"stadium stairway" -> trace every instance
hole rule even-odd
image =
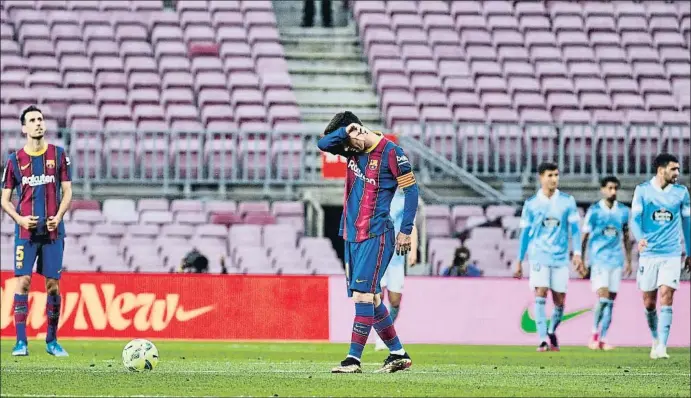
[[[363,123],[375,129],[382,129],[383,125],[377,99],[372,87],[367,63],[363,56],[354,22],[334,1],[334,25],[346,25],[332,28],[323,28],[319,26],[318,11],[315,20],[315,27],[303,28],[299,26],[302,12],[302,1],[274,1],[279,31],[299,107],[305,123],[311,130],[321,131],[335,113],[345,110],[350,110],[360,117]]]

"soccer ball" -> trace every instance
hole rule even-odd
[[[136,339],[129,342],[124,348],[122,354],[123,364],[128,371],[136,372],[151,371],[157,366],[159,359],[158,351],[155,345],[149,341],[144,339]]]

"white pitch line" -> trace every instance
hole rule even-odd
[[[303,370],[288,370],[278,369],[252,370],[248,369],[230,370],[199,370],[191,369],[189,370],[165,370],[153,371],[154,373],[175,374],[242,374],[246,375],[259,374],[268,374],[272,373],[281,374],[330,374],[327,369],[323,371]],[[574,373],[535,372],[531,373],[521,373],[521,376],[567,376],[590,377],[621,376],[629,377],[633,376],[642,377],[668,376],[691,377],[691,373],[652,373],[620,372],[613,373]],[[137,372],[127,372],[123,370],[92,369],[32,368],[30,369],[3,369],[2,373],[26,373],[26,371],[44,373],[71,373],[75,372],[94,373],[128,373],[137,374]],[[455,375],[469,376],[496,375],[497,372],[479,372],[457,371],[423,371],[411,370],[404,373],[414,374],[432,374]],[[149,372],[141,372],[140,373],[146,374]]]

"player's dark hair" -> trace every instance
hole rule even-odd
[[[603,178],[602,178],[600,182],[600,186],[603,188],[607,186],[608,183],[614,183],[618,189],[621,186],[620,181],[617,177],[613,176],[608,176]]]
[[[662,153],[657,156],[654,161],[654,168],[657,173],[657,168],[663,167],[663,168],[667,167],[668,164],[672,162],[676,163],[680,163],[677,157],[671,154],[666,153]]]
[[[360,125],[362,124],[359,118],[350,111],[344,111],[336,114],[331,120],[325,129],[324,132],[325,135],[330,133],[342,127],[346,127],[353,123]]]
[[[555,163],[551,162],[542,162],[538,167],[538,173],[539,175],[543,175],[546,171],[557,171],[559,166]]]
[[[23,110],[20,117],[20,121],[22,125],[25,125],[26,120],[25,119],[26,114],[30,112],[40,112],[42,115],[42,111],[37,107],[38,106],[32,105]]]

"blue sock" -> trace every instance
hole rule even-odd
[[[22,341],[27,342],[26,329],[26,323],[28,311],[28,294],[14,294],[14,317],[15,325],[16,329],[17,341]]]
[[[660,335],[660,341],[662,345],[666,347],[670,332],[672,322],[673,312],[671,306],[661,306],[660,311],[659,321],[658,328]]]
[[[602,320],[602,328],[600,334],[600,340],[604,340],[606,336],[612,320],[613,304],[613,300],[605,299],[606,301],[605,307],[603,311]]]
[[[606,298],[600,297],[598,302],[596,304],[594,310],[594,316],[593,333],[598,333],[603,316],[603,311],[606,305],[608,299]]]
[[[538,335],[541,341],[546,341],[547,337],[546,311],[545,308],[546,298],[542,297],[536,297],[535,302],[535,318]]]
[[[376,332],[392,353],[399,353],[395,351],[401,351],[401,356],[404,351],[393,325],[393,317],[389,315],[387,308],[382,302],[379,306],[374,308],[374,322],[373,326]]]
[[[656,340],[658,339],[658,322],[657,309],[649,310],[646,309],[646,317],[647,321],[651,334],[652,338]]]
[[[350,348],[348,356],[360,360],[370,332],[372,328],[374,315],[374,307],[373,303],[355,303],[355,315]]]
[[[47,314],[48,325],[46,337],[46,343],[56,340],[57,336],[57,332],[59,320],[61,303],[61,296],[57,295],[48,295],[47,298],[46,314]]]
[[[397,316],[398,316],[400,307],[394,307],[392,306],[390,310],[390,314],[392,321],[392,323],[395,323]],[[375,310],[376,312],[376,309]]]
[[[551,321],[549,327],[549,332],[550,334],[554,334],[557,328],[561,322],[563,316],[564,308],[563,306],[555,306],[555,307],[552,314]]]

